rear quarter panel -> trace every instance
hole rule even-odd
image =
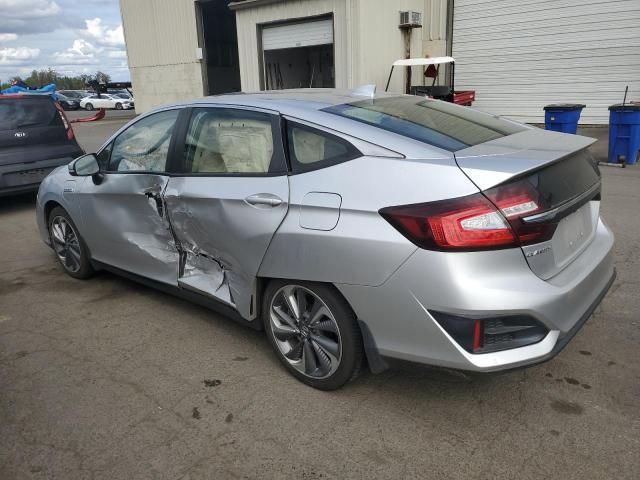
[[[297,279],[322,282],[376,286],[382,284],[417,248],[379,215],[378,210],[389,206],[433,201],[477,193],[477,189],[458,168],[453,159],[417,160],[364,156],[345,163],[310,172],[290,176],[290,209],[274,237],[258,272],[261,277]],[[336,194],[342,198],[339,207],[328,204],[309,205],[304,197],[313,192]],[[338,220],[331,230],[310,228],[304,220],[311,213],[314,217],[333,216]]]

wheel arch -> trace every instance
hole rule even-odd
[[[265,330],[263,310],[264,295],[269,284],[274,281],[284,281],[301,282],[322,285],[327,287],[342,299],[356,319],[359,327],[364,349],[366,366],[374,374],[383,372],[389,368],[387,363],[379,352],[372,334],[365,321],[360,318],[348,299],[334,283],[326,282],[310,281],[291,278],[267,277],[257,277],[255,306],[257,305],[256,320],[260,322],[260,329]]]
[[[45,222],[46,222],[47,229],[49,229],[49,218],[51,213],[54,208],[59,207],[65,210],[64,206],[55,200],[48,200],[45,204],[43,209]]]

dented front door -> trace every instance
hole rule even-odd
[[[84,222],[88,229],[83,234],[94,259],[127,271],[161,282],[175,285],[179,257],[166,219],[161,196],[168,182],[168,176],[150,174],[105,174],[102,183],[95,185],[89,177],[86,181],[80,199]]]
[[[178,281],[180,286],[209,296],[235,307],[244,318],[254,319],[257,311],[255,303],[256,275],[272,237],[284,218],[288,207],[288,180],[286,175],[269,177],[172,177],[165,193],[165,202],[174,233],[184,255]]]
[[[102,174],[93,178],[86,178],[80,189],[78,199],[82,213],[84,230],[82,234],[86,241],[93,259],[159,282],[175,285],[179,262],[179,256],[164,206],[162,195],[168,183],[167,166],[176,122],[179,115],[179,110],[166,110],[141,118],[117,136],[111,144],[104,149],[109,154],[107,164],[102,166]]]

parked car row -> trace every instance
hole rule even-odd
[[[99,96],[97,95],[92,95],[85,98],[80,101],[80,108],[84,108],[86,110],[91,111],[98,108],[103,108],[121,110],[131,109],[134,108],[134,102],[131,97],[121,94],[100,94]]]
[[[124,110],[134,108],[134,99],[127,91],[118,91],[100,94],[99,96],[93,92],[73,90],[62,90],[57,92],[60,104],[64,110],[76,110],[80,108],[90,111],[101,108],[109,109]]]

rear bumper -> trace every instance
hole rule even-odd
[[[38,186],[49,173],[59,166],[68,164],[74,158],[69,156],[26,163],[20,163],[0,166],[0,196],[4,196],[27,192],[34,192],[38,190]]]
[[[368,330],[370,337],[368,348],[381,356],[471,371],[499,371],[543,362],[558,354],[587,320],[609,290],[615,276],[612,253],[613,236],[607,227],[600,221],[593,241],[585,251],[564,270],[550,280],[544,281],[531,272],[520,249],[501,250],[490,252],[448,253],[419,250],[403,264],[389,280],[379,287],[337,285]],[[470,317],[515,314],[530,315],[545,325],[550,331],[539,343],[492,353],[471,354],[458,345],[430,315],[433,310]]]

